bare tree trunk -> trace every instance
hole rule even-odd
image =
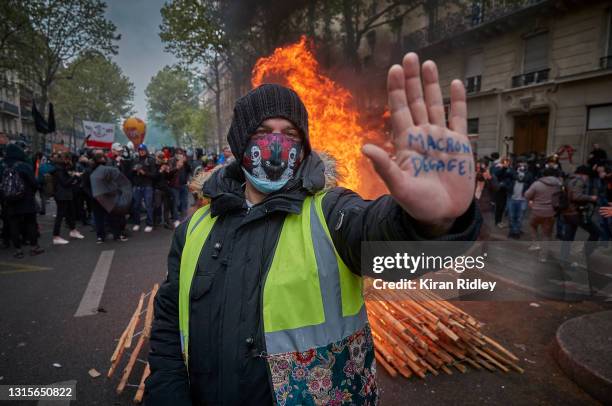
[[[217,57],[215,57],[214,71],[215,81],[215,88],[214,92],[215,96],[215,109],[216,117],[217,137],[218,145],[217,152],[220,153],[223,146],[224,139],[223,134],[222,122],[221,115],[221,88],[220,81],[219,62]]]
[[[331,25],[332,15],[330,3],[329,1],[325,1],[323,7],[323,17],[324,25],[323,29],[324,63],[323,65],[328,68],[330,67],[332,62],[331,59],[332,35]]]
[[[359,50],[359,43],[361,39],[357,32],[357,25],[356,23],[359,17],[359,11],[355,12],[354,7],[356,7],[354,3],[350,0],[342,0],[342,11],[344,30],[346,37],[344,45],[344,53],[351,66],[356,73],[360,71],[358,48]]]
[[[315,29],[316,15],[316,11],[317,1],[313,0],[311,0],[308,5],[307,15],[308,23],[308,34],[311,39],[315,39]]]

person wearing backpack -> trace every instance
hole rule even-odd
[[[62,238],[60,235],[61,225],[64,218],[70,229],[69,236],[76,239],[82,239],[85,237],[76,229],[73,199],[74,198],[73,189],[79,183],[79,179],[72,170],[72,158],[70,152],[66,152],[58,156],[59,159],[55,162],[56,169],[54,173],[55,189],[54,197],[57,205],[57,210],[53,232],[53,245],[60,245],[69,244],[68,240]]]
[[[6,156],[1,170],[0,181],[0,187],[5,204],[6,216],[8,223],[11,240],[16,250],[14,254],[15,258],[24,258],[22,247],[22,235],[31,245],[30,255],[36,255],[45,252],[38,244],[38,233],[36,215],[37,209],[35,195],[38,187],[33,168],[27,161],[26,153],[17,144],[8,144],[6,151]]]
[[[529,223],[532,233],[533,244],[529,248],[529,250],[539,250],[541,248],[537,241],[551,241],[556,212],[553,206],[552,200],[554,194],[560,191],[562,183],[556,170],[552,168],[544,168],[542,172],[542,177],[534,182],[525,193],[525,198],[528,199],[531,210],[531,218]],[[538,238],[538,231],[541,230],[541,238]]]
[[[585,230],[589,235],[588,240],[585,246],[584,254],[588,258],[596,248],[594,242],[598,241],[600,233],[598,228],[592,220],[592,215],[594,211],[594,207],[597,200],[597,196],[588,194],[588,186],[591,169],[585,165],[581,165],[576,169],[574,174],[570,176],[567,183],[568,203],[568,207],[562,213],[564,224],[565,222],[563,241],[574,241],[576,232],[579,227]]]

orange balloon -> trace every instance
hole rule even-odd
[[[129,140],[133,143],[136,149],[138,145],[143,144],[146,133],[146,125],[144,121],[139,118],[135,117],[129,117],[124,121],[123,125],[123,129],[124,133]]]

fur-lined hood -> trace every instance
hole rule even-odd
[[[311,193],[315,193],[319,191],[327,191],[336,186],[341,179],[338,169],[338,164],[335,158],[327,152],[315,152],[313,151],[300,167],[296,176],[296,180],[295,184],[291,185],[291,181],[284,189],[294,189],[299,186],[299,182],[302,181],[302,186]],[[221,191],[232,191],[242,195],[242,186],[245,180],[241,170],[239,170],[239,164],[235,162],[226,166],[217,166],[212,171],[206,172],[202,170],[193,177],[189,185],[190,190],[195,193],[198,199],[209,199],[213,197]]]

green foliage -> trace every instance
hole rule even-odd
[[[148,146],[156,149],[160,149],[164,146],[176,146],[176,141],[170,134],[168,130],[158,125],[153,121],[149,120],[147,124],[147,132],[145,142]]]
[[[26,2],[19,0],[1,0],[0,5],[0,53],[3,57],[0,60],[0,69],[8,69],[16,67],[16,55],[18,50],[25,45],[26,37],[31,34],[32,27],[28,16],[31,12],[30,5]]]
[[[205,107],[200,107],[196,108],[189,109],[187,124],[185,129],[185,133],[191,142],[196,145],[203,146],[208,146],[208,144],[212,144],[211,140],[214,127],[213,120],[213,115],[209,108]]]
[[[63,129],[72,128],[75,116],[78,125],[81,120],[89,120],[101,122],[116,122],[132,113],[134,92],[134,85],[117,64],[100,54],[87,54],[79,57],[73,61],[66,67],[60,70],[60,74],[67,72],[74,72],[70,79],[58,81],[52,87],[50,93],[50,99],[54,104],[58,126]],[[79,69],[73,69],[73,65],[78,65]]]
[[[104,55],[116,54],[117,50],[115,42],[121,37],[115,34],[116,26],[104,17],[106,5],[102,0],[24,0],[21,5],[27,10],[29,19],[30,29],[21,36],[21,41],[15,56],[17,66],[22,76],[33,79],[41,88],[43,101],[46,101],[48,89],[57,78],[58,71],[64,66],[76,58],[95,51]],[[66,72],[68,76],[74,73],[79,64],[70,64],[71,70]]]
[[[193,77],[189,71],[178,67],[166,66],[151,79],[145,91],[147,99],[148,117],[167,128],[174,130],[173,126],[179,123],[182,118],[177,117],[177,113],[195,103],[194,98],[196,96],[192,85]]]
[[[189,0],[176,0],[164,5],[161,10],[162,22],[160,29],[160,37],[165,45],[165,49],[173,54],[180,60],[188,65],[206,63],[216,54],[229,49],[229,38],[225,34],[218,2]]]
[[[196,142],[204,142],[206,133],[210,127],[210,112],[199,107],[197,99],[199,88],[193,74],[183,68],[166,66],[152,78],[145,91],[147,99],[148,115],[155,123],[170,131],[177,144],[184,142],[187,138]]]
[[[118,53],[115,42],[121,37],[115,33],[116,26],[105,17],[106,3],[100,0],[3,0],[0,3],[0,52],[8,61],[4,67],[15,70],[23,82],[34,91],[42,106],[46,105],[50,88],[54,82],[63,77],[58,72],[63,71],[64,78],[74,76],[80,64],[72,63],[75,59],[84,62],[83,56],[97,53],[108,56]],[[35,133],[33,149],[39,150],[41,146],[39,136]],[[65,69],[68,64],[70,69]]]

